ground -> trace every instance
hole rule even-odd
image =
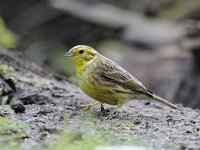
[[[17,113],[8,105],[0,105],[0,117],[19,121],[18,129],[14,128],[7,129],[3,132],[0,131],[0,136],[15,135],[19,135],[12,139],[3,137],[0,141],[0,146],[8,149],[12,149],[9,145],[13,146],[17,149],[56,149],[60,150],[71,149],[77,150],[81,149],[86,150],[94,149],[98,150],[135,149],[159,149],[174,149],[200,149],[200,110],[184,107],[180,104],[176,104],[183,110],[174,110],[150,100],[146,101],[137,100],[131,101],[118,110],[118,111],[111,120],[106,118],[115,106],[105,105],[102,109],[100,105],[90,109],[82,109],[77,106],[94,102],[94,101],[81,92],[77,86],[69,82],[61,76],[56,76],[48,70],[41,69],[38,65],[23,57],[24,56],[16,51],[8,51],[1,48],[0,53],[0,58],[3,64],[14,68],[9,71],[5,78],[13,80],[16,87],[16,95],[23,103],[25,107],[25,112]]]

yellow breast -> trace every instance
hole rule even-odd
[[[81,73],[77,73],[76,77],[77,79],[78,84],[82,91],[92,98],[103,103],[106,103],[112,105],[116,105],[126,103],[129,97],[129,96],[125,94],[121,94],[117,92],[116,91],[122,87],[118,86],[120,87],[113,87],[114,89],[109,88],[111,87],[104,86],[100,84],[97,83],[99,82],[91,77],[91,72],[87,70],[88,71],[82,71]]]

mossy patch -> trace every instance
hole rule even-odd
[[[8,97],[7,96],[3,96],[3,88],[0,88],[0,105],[5,105],[7,103]]]
[[[5,64],[3,64],[0,60],[0,72],[5,76],[9,75],[10,72],[14,72],[15,70],[12,66]]]
[[[94,135],[86,135],[82,133],[74,131],[65,134],[59,138],[56,144],[53,144],[52,148],[50,149],[55,150],[94,150],[97,146],[104,145],[107,143],[105,139],[99,134],[98,133]]]
[[[1,87],[0,89],[0,99],[2,97],[3,93],[3,89]]]
[[[46,82],[40,82],[42,83],[38,83],[36,86],[40,89],[43,90],[47,90],[51,88],[51,87],[50,83]]]
[[[4,46],[5,47],[12,47],[16,45],[17,41],[17,36],[7,28],[4,21],[2,17],[0,17],[0,36],[1,34],[0,39],[0,45]]]
[[[27,136],[27,135],[24,130],[26,128],[28,128],[28,125],[25,123],[18,121],[9,119],[2,117],[0,117],[0,147],[4,147],[6,149],[13,149],[13,147],[15,147],[14,149],[17,149],[16,145],[18,145],[18,144],[17,140]]]

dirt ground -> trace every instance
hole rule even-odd
[[[65,131],[72,131],[74,130],[81,134],[90,133],[95,134],[100,133],[114,145],[120,144],[123,145],[135,145],[144,147],[148,149],[200,149],[200,110],[184,107],[180,104],[176,104],[183,110],[173,110],[167,107],[152,101],[140,101],[136,100],[128,103],[110,120],[106,118],[111,110],[115,107],[112,106],[104,105],[104,109],[99,106],[91,109],[81,109],[77,106],[84,104],[92,103],[93,101],[80,91],[78,87],[61,78],[56,77],[51,73],[42,69],[35,64],[23,58],[23,56],[16,52],[9,52],[1,48],[0,51],[0,60],[5,64],[13,66],[15,71],[9,73],[7,77],[12,79],[16,83],[17,91],[17,95],[23,103],[26,109],[24,113],[16,113],[11,109],[9,105],[4,105],[0,106],[0,115],[12,119],[21,121],[28,124],[29,128],[25,129],[27,136],[19,140],[20,146],[23,149],[27,149],[35,147],[41,148],[48,147],[48,142],[57,138],[59,134]],[[102,149],[104,148],[97,148],[97,150]]]

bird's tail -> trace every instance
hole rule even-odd
[[[176,106],[175,105],[160,97],[154,94],[152,95],[153,99],[154,100],[168,106],[174,109],[175,109],[182,110]]]

